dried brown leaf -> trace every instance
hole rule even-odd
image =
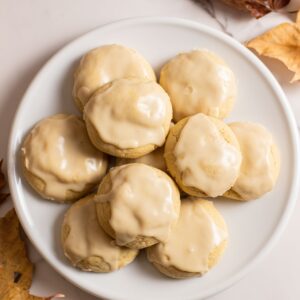
[[[250,48],[256,50],[258,54],[266,56],[280,60],[289,70],[295,73],[291,81],[292,82],[300,80],[300,10],[297,15],[297,19],[295,23],[284,23],[277,26],[263,34],[249,41],[246,45]]]
[[[3,159],[1,159],[0,162],[0,191],[5,185],[5,179],[4,175],[2,171]]]
[[[5,200],[9,195],[8,193],[2,193],[2,191],[5,187],[6,186],[6,182],[4,174],[2,171],[3,158],[2,160],[1,158],[0,163],[0,204],[4,202]]]
[[[221,0],[225,3],[231,6],[241,10],[247,11],[253,16],[257,18],[259,18],[274,10],[277,10],[289,4],[290,0]]]
[[[245,4],[245,8],[249,11],[251,15],[258,19],[259,18],[260,18],[272,11],[270,7],[268,6],[263,5],[259,3],[247,2]]]
[[[0,205],[6,200],[9,195],[9,193],[0,193]]]
[[[269,0],[269,4],[272,9],[277,10],[282,8],[288,5],[290,1],[291,0]]]

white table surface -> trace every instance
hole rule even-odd
[[[38,70],[54,53],[71,40],[82,34],[103,24],[120,19],[137,16],[174,16],[195,20],[228,33],[241,42],[245,41],[284,21],[295,19],[295,14],[271,14],[259,20],[252,19],[246,15],[231,11],[220,4],[218,0],[211,0],[212,6],[207,1],[203,0],[201,5],[191,0],[56,0],[47,1],[37,0],[0,0],[0,153],[0,157],[6,157],[9,132],[15,111],[26,88]],[[300,299],[300,236],[299,232],[300,224],[300,203],[298,202],[289,224],[280,240],[265,259],[250,272],[246,277],[229,289],[209,299],[212,300],[233,300],[237,299],[250,300],[287,300]],[[85,293],[70,284],[59,275],[47,264],[27,241],[31,257],[36,266],[33,284],[31,289],[34,294],[47,295],[59,292],[66,294],[66,299],[79,300],[95,300],[96,298]],[[284,68],[282,64],[270,59],[263,59],[279,81],[287,95],[299,124],[300,120],[300,83],[289,85],[289,80],[292,74]],[[0,209],[1,216],[13,205],[9,199]],[[299,1],[292,1],[292,6],[299,5]]]

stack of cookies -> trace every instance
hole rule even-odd
[[[227,117],[233,108],[237,94],[237,83],[233,72],[221,58],[208,50],[199,49],[177,55],[161,68],[159,85],[151,65],[135,50],[119,45],[106,45],[92,50],[83,56],[74,75],[73,98],[83,117],[66,114],[58,114],[42,120],[26,136],[21,149],[21,157],[24,176],[32,187],[44,198],[56,202],[73,203],[64,216],[61,238],[65,255],[74,266],[84,271],[110,272],[125,266],[134,260],[140,250],[146,248],[148,260],[162,273],[173,278],[184,278],[202,275],[216,264],[226,248],[228,237],[228,231],[225,221],[213,204],[213,198],[225,197],[235,200],[249,200],[259,198],[274,187],[279,173],[280,159],[277,147],[269,131],[261,125],[249,122],[224,123],[223,119]]]

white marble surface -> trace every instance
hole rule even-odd
[[[252,19],[246,15],[229,10],[216,0],[211,0],[213,7],[205,0],[201,1],[181,0],[56,0],[49,1],[33,0],[0,0],[0,129],[0,157],[6,157],[9,132],[13,117],[23,93],[37,71],[52,55],[64,45],[76,37],[94,28],[115,20],[136,16],[174,16],[192,19],[223,31],[242,42],[282,22],[295,19],[295,14],[270,14],[259,20]],[[267,258],[257,266],[243,279],[235,285],[222,293],[210,298],[214,300],[233,300],[237,299],[250,300],[286,300],[300,299],[299,273],[300,269],[300,240],[298,228],[300,228],[300,206],[299,201],[284,234]],[[89,300],[96,299],[73,286],[56,273],[40,256],[28,242],[31,257],[36,266],[32,290],[34,294],[45,295],[61,292],[66,295],[66,299],[79,300]],[[299,124],[300,120],[300,83],[290,85],[289,80],[292,74],[284,68],[282,64],[270,59],[263,59],[274,74],[282,86],[287,95]],[[10,200],[0,207],[1,216],[12,204]],[[291,9],[300,6],[299,0],[292,1]]]

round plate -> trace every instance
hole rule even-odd
[[[68,45],[56,54],[41,70],[31,84],[23,98],[15,118],[10,138],[8,163],[9,169],[9,180],[11,192],[18,215],[27,234],[35,246],[49,263],[66,278],[79,287],[95,295],[115,299],[198,299],[207,297],[231,285],[245,274],[253,264],[268,252],[286,224],[295,202],[298,182],[298,147],[296,126],[287,101],[280,87],[266,67],[246,48],[224,34],[194,22],[186,20],[170,18],[140,18],[117,22],[97,29],[81,37]],[[241,120],[259,122],[266,126],[273,134],[279,145],[282,159],[282,165],[280,175],[274,190],[258,200],[245,203],[241,202],[216,200],[214,202],[223,215],[228,224],[230,235],[229,246],[220,263],[203,277],[184,280],[173,280],[165,277],[156,271],[146,260],[143,253],[131,264],[122,270],[108,274],[97,274],[82,272],[72,267],[64,257],[60,244],[60,228],[63,216],[68,206],[49,202],[40,197],[28,186],[21,173],[19,157],[21,143],[25,135],[35,123],[45,117],[60,112],[78,114],[71,96],[72,80],[74,69],[82,55],[92,48],[111,43],[118,43],[137,49],[152,65],[158,73],[164,63],[179,52],[186,51],[196,48],[206,48],[215,52],[227,62],[234,72],[238,80],[238,98],[231,116],[226,121]]]

